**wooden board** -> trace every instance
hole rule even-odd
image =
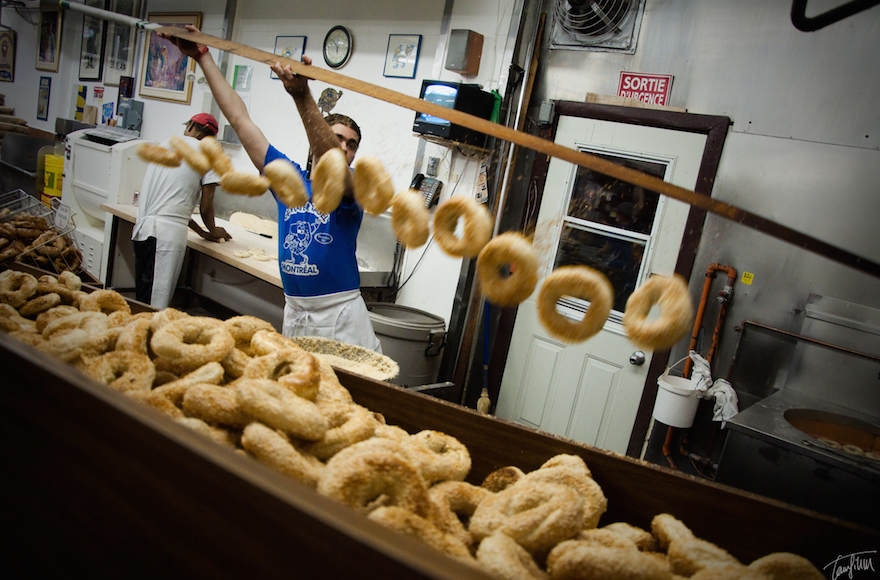
[[[183,39],[230,52],[267,65],[278,63],[290,67],[293,72],[418,112],[423,112],[504,140],[602,173],[672,198],[720,216],[872,275],[880,277],[880,264],[811,236],[727,203],[675,185],[643,172],[620,165],[592,154],[580,151],[459,111],[451,109],[377,85],[314,66],[308,66],[300,62],[244,45],[199,32],[192,32],[176,27],[163,27],[155,31],[165,36]]]
[[[238,453],[214,443],[120,393],[93,382],[55,360],[0,333],[0,407],[0,433],[7,442],[4,477],[0,481],[4,510],[0,523],[6,565],[26,564],[31,574],[125,576],[136,570],[138,575],[175,574],[203,577],[412,578],[485,578],[482,573],[433,551],[417,540],[397,534]],[[585,459],[610,502],[602,524],[620,520],[645,527],[655,513],[670,512],[685,521],[698,535],[723,546],[745,562],[772,551],[793,551],[809,557],[819,568],[840,555],[880,546],[880,532],[530,430],[407,390],[340,371],[340,379],[357,401],[407,430],[437,429],[459,438],[470,450],[474,464],[469,480],[477,482],[498,466],[515,465],[530,471],[557,453],[576,453]]]

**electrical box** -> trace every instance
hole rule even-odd
[[[446,58],[445,69],[469,76],[475,76],[479,72],[484,36],[476,32],[464,29],[452,29],[450,35]]]

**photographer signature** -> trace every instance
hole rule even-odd
[[[840,556],[825,566],[822,570],[828,570],[831,566],[831,571],[830,580],[837,580],[838,578],[845,577],[850,579],[854,578],[854,573],[868,571],[876,572],[873,561],[873,555],[877,553],[877,549],[868,551],[858,552]]]

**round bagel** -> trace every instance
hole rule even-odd
[[[137,153],[140,158],[147,162],[169,167],[176,167],[180,166],[182,158],[178,152],[166,149],[155,143],[143,143],[137,146]]]
[[[372,437],[378,424],[377,420],[369,410],[353,403],[338,403],[331,405],[320,405],[331,426],[320,440],[305,445],[304,449],[323,461],[329,460],[344,449]]]
[[[435,507],[431,519],[441,531],[456,537],[470,548],[474,542],[472,535],[467,531],[465,523],[470,519],[480,502],[492,493],[486,489],[463,481],[444,481],[429,488],[429,496]]]
[[[300,175],[290,163],[283,159],[277,159],[265,165],[264,169],[264,173],[268,179],[279,200],[285,205],[292,208],[305,206],[308,201],[308,196],[302,179]]]
[[[145,355],[149,354],[149,340],[151,333],[151,323],[150,319],[144,318],[134,318],[127,323],[123,328],[117,340],[116,347],[116,351],[128,351],[140,353]]]
[[[408,189],[396,194],[392,200],[392,207],[391,224],[396,237],[406,248],[416,248],[426,244],[429,234],[430,214],[421,195],[416,190]]]
[[[168,323],[155,331],[150,341],[150,347],[157,356],[166,358],[173,364],[177,364],[184,368],[195,369],[209,362],[218,362],[224,359],[234,347],[235,343],[230,333],[219,320],[213,318],[189,316]]]
[[[627,301],[623,321],[624,329],[630,341],[638,347],[653,350],[664,350],[671,347],[688,334],[692,324],[694,315],[692,302],[684,278],[678,275],[668,277],[655,275],[634,291]],[[650,322],[646,318],[655,303],[661,310],[661,315],[657,320]]]
[[[323,476],[324,466],[315,458],[301,452],[293,445],[287,437],[260,423],[254,422],[245,427],[241,439],[242,447],[263,463],[270,467],[288,475],[315,488]]]
[[[85,372],[94,379],[120,392],[135,391],[149,391],[152,387],[153,380],[155,376],[155,366],[147,355],[129,351],[112,351],[90,359],[85,363]]]
[[[169,140],[170,147],[179,154],[182,159],[195,171],[203,176],[211,169],[211,165],[206,155],[190,146],[183,138],[177,135],[173,135]]]
[[[332,148],[321,156],[313,171],[312,178],[312,203],[318,211],[327,214],[332,213],[339,205],[346,190],[351,189],[351,172],[345,154],[341,148]]]
[[[452,256],[457,257],[471,258],[477,255],[489,241],[492,235],[492,219],[486,208],[471,198],[463,196],[454,196],[440,204],[435,213],[433,222],[435,239],[443,251]],[[463,236],[459,239],[455,234],[459,219],[463,219]]]
[[[48,293],[31,299],[19,308],[19,313],[25,317],[34,317],[43,312],[60,304],[61,302],[61,296],[55,293]]]
[[[66,305],[59,305],[38,314],[35,321],[35,330],[42,335],[43,332],[50,322],[69,315],[79,313],[78,309],[72,306]]]
[[[221,144],[213,137],[208,136],[200,140],[200,149],[205,155],[214,171],[221,177],[233,169],[231,160],[223,149]]]
[[[523,548],[511,537],[502,533],[497,533],[483,539],[477,550],[476,559],[480,566],[494,577],[512,580],[543,580],[548,578],[548,574],[539,567],[530,553]]]
[[[543,482],[567,486],[575,490],[582,497],[584,519],[582,529],[592,529],[597,527],[600,518],[607,510],[607,500],[599,484],[592,479],[590,472],[582,458],[574,455],[559,455],[547,462],[538,469],[526,474],[521,478],[520,482],[526,481]]]
[[[388,451],[371,449],[361,450],[354,446],[348,448],[345,453],[339,453],[327,462],[324,475],[318,485],[318,491],[324,495],[338,500],[363,513],[368,513],[379,507],[392,505],[404,508],[425,518],[430,512],[431,506],[426,486],[416,469],[402,455]],[[383,444],[393,447],[393,442],[389,440],[382,440]]]
[[[36,278],[30,274],[13,270],[6,270],[0,278],[0,302],[6,303],[15,308],[19,308],[24,304],[37,292],[38,282]]]
[[[500,306],[511,306],[521,303],[533,293],[538,281],[538,257],[529,240],[517,232],[508,232],[497,236],[488,242],[478,255],[476,267],[481,291],[489,301]],[[502,276],[501,269],[510,265],[510,276]]]
[[[481,487],[485,488],[492,492],[496,493],[501,491],[512,485],[517,481],[524,476],[524,472],[519,468],[515,466],[504,466],[488,474],[481,484]]]
[[[824,576],[810,561],[803,557],[792,553],[782,552],[777,552],[765,556],[751,562],[747,568],[764,574],[773,580],[822,580]]]
[[[399,532],[419,538],[425,543],[450,556],[468,561],[472,560],[469,550],[463,543],[454,536],[444,533],[435,526],[430,520],[420,516],[407,509],[396,506],[383,506],[374,510],[369,514],[369,518]]]
[[[366,212],[372,215],[379,215],[385,212],[389,207],[394,194],[394,187],[390,176],[379,158],[369,156],[359,157],[353,165],[353,187],[355,200]]]
[[[551,551],[547,559],[547,568],[553,580],[574,580],[584,578],[593,578],[601,580],[672,580],[673,576],[660,560],[636,550],[597,546],[575,540],[563,541]]]
[[[186,415],[200,419],[210,424],[243,428],[252,422],[252,418],[242,409],[236,390],[223,386],[202,383],[190,386],[184,393],[181,407]]]
[[[470,531],[479,541],[497,532],[507,534],[531,554],[543,553],[562,541],[574,536],[583,526],[583,500],[571,487],[543,482],[521,480],[506,489],[483,500],[477,507],[470,521]]]
[[[241,377],[248,378],[262,378],[277,381],[291,392],[312,402],[317,395],[320,383],[320,369],[316,357],[302,349],[297,347],[277,350],[270,353],[252,358],[244,369]]]
[[[253,197],[262,195],[269,190],[271,184],[267,178],[261,175],[242,171],[231,170],[222,175],[220,183],[221,187],[229,193],[243,195]]]
[[[563,266],[553,271],[541,284],[537,299],[538,318],[545,329],[551,336],[568,343],[584,342],[601,330],[613,306],[614,296],[611,284],[603,274],[587,266]],[[590,304],[581,322],[574,322],[557,312],[557,302],[565,295],[589,301]]]
[[[130,315],[131,311],[130,306],[125,298],[115,290],[104,289],[92,291],[80,301],[79,307],[81,311],[90,311],[101,312],[109,314],[116,311],[121,311]]]
[[[278,429],[298,438],[312,441],[321,439],[329,427],[329,423],[314,403],[296,395],[275,381],[267,379],[244,379],[236,382],[235,389],[240,407],[243,411],[271,428]]]
[[[408,447],[412,452],[413,461],[424,479],[429,485],[435,482],[448,480],[463,481],[471,469],[471,457],[466,447],[454,437],[438,431],[424,430],[411,436],[408,443]]]

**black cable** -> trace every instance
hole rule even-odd
[[[390,298],[395,298],[401,289],[407,284],[414,274],[418,268],[426,254],[430,246],[434,239],[433,234],[425,246],[425,249],[415,265],[409,275],[399,287],[391,294]]]

